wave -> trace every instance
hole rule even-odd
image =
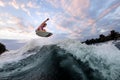
[[[116,47],[114,43],[110,42],[98,45],[91,45],[81,44],[81,42],[76,40],[64,40],[57,42],[58,41],[54,42],[48,41],[41,42],[38,40],[33,40],[29,42],[26,45],[20,49],[13,51],[7,52],[0,56],[0,80],[119,80],[120,78],[120,52],[119,48]]]

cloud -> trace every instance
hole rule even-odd
[[[96,32],[96,28],[94,27],[89,26],[94,23],[93,22],[96,20],[87,17],[82,20],[80,19],[76,19],[75,17],[71,16],[68,17],[64,15],[62,13],[60,14],[55,15],[54,20],[54,22],[52,23],[57,24],[54,26],[58,29],[55,29],[60,33],[68,33],[70,37],[70,33],[72,37],[71,38],[74,36],[74,38],[82,38],[80,36],[82,35],[82,31],[83,32],[86,30],[90,30],[87,32],[91,32],[90,31],[92,32],[88,34],[95,33]],[[88,29],[89,28],[91,29]]]
[[[30,11],[26,8],[25,4],[22,4],[21,7],[22,10],[27,13],[27,15],[31,16],[31,15]]]
[[[27,3],[27,7],[32,8],[39,8],[39,6],[34,2],[30,1]]]
[[[89,6],[89,0],[73,0],[70,2],[71,3],[66,5],[66,3],[63,3],[63,7],[65,11],[73,16],[78,17],[78,15],[81,19],[82,18],[86,17],[86,12]]]
[[[114,12],[107,15],[106,16],[105,18],[116,20],[119,20],[120,18],[120,7],[117,7]]]
[[[14,17],[9,14],[5,13],[1,13],[0,16],[0,25],[4,27],[10,26],[11,25],[16,24],[16,21],[14,21]]]
[[[99,30],[101,34],[106,32],[110,30],[103,29],[99,29]]]
[[[19,23],[20,23],[21,20],[18,18],[7,13],[1,13],[0,15],[1,25],[0,23],[1,27],[6,27],[15,26]]]
[[[105,32],[109,30],[104,31],[106,30],[103,28],[102,28],[98,30],[98,28],[101,26],[98,24],[100,19],[104,20],[103,19],[104,17],[110,13],[112,14],[112,10],[113,11],[117,8],[118,8],[120,4],[118,3],[116,3],[112,5],[111,4],[112,2],[114,3],[112,0],[111,2],[107,3],[107,1],[103,4],[105,5],[100,6],[102,4],[100,4],[99,3],[99,7],[94,10],[95,11],[97,11],[97,13],[93,13],[92,15],[98,15],[98,18],[97,16],[93,18],[90,14],[92,12],[89,12],[91,8],[90,6],[97,7],[97,5],[96,4],[92,5],[90,5],[91,1],[87,0],[74,0],[70,1],[72,0],[67,1],[63,0],[59,1],[59,4],[57,0],[53,0],[51,1],[47,1],[49,2],[58,9],[60,8],[64,10],[63,12],[65,13],[59,13],[53,18],[55,18],[55,22],[57,30],[58,30],[62,33],[67,33],[65,34],[69,33],[68,36],[74,38],[72,37],[76,38],[80,37],[78,38],[81,38],[81,34],[83,38],[84,36],[85,38],[86,34],[91,34],[92,37],[92,35],[94,36],[99,34],[97,33],[100,33]],[[101,23],[102,25],[105,21],[102,23]],[[102,0],[103,2],[105,1],[103,0]],[[107,6],[105,7],[102,6]],[[118,13],[118,10],[117,11]],[[119,15],[118,16],[119,18]],[[87,33],[84,33],[85,32]]]
[[[102,12],[98,17],[96,21],[97,21],[104,17],[112,11],[120,6],[120,2],[117,3],[111,6]]]
[[[112,14],[112,11],[113,11],[120,6],[120,3],[118,2],[118,3],[112,5],[106,9],[104,10],[98,15],[98,17],[96,17],[96,19],[94,19],[94,20],[92,19],[91,21],[90,19],[87,19],[90,20],[90,24],[88,26],[91,26],[91,32],[92,34],[96,34],[98,29],[97,28],[99,28],[101,26],[100,24],[98,25],[99,22],[100,20],[104,20],[101,24],[104,24],[106,22],[107,23],[108,22],[103,19],[106,16],[110,14]],[[99,30],[100,32],[103,32],[103,29]],[[110,17],[106,17],[110,19]],[[108,27],[108,25],[106,25]],[[106,31],[108,31],[107,29]],[[115,17],[116,15],[114,16]],[[102,31],[101,30],[102,30]]]
[[[9,2],[9,5],[13,6],[15,9],[19,9],[19,4],[15,1],[17,0],[11,0],[13,1]]]
[[[57,28],[55,29],[60,33],[71,33],[72,32],[71,28],[73,23],[73,26],[75,21],[72,17],[68,18],[61,14],[56,14],[53,18],[51,22],[54,24],[55,28],[53,29]]]
[[[1,29],[0,30],[0,39],[32,39],[37,37],[34,33],[20,32],[20,31],[13,28],[14,29],[10,28],[12,29],[8,28],[3,28]]]
[[[1,7],[5,7],[5,2],[1,1],[0,0],[0,5]]]
[[[71,0],[67,1],[63,0],[57,1],[59,0],[49,0],[48,2],[50,3],[57,8],[59,8],[59,7],[63,9],[66,13],[72,16],[76,17],[80,16],[78,17],[83,18],[86,16],[87,9],[88,9],[90,4],[89,0]]]
[[[82,38],[88,36],[89,33],[89,36],[93,36],[99,33],[105,32],[105,29],[110,28],[118,28],[119,22],[118,22],[114,20],[119,20],[119,5],[119,0],[115,1],[116,0],[99,0],[101,1],[95,0],[59,0],[61,1],[55,0],[47,0],[40,2],[42,1],[36,0],[14,0],[10,0],[9,2],[0,2],[0,6],[3,6],[3,3],[6,9],[10,8],[12,10],[8,10],[8,13],[12,14],[10,15],[7,14],[5,18],[4,14],[2,18],[2,16],[0,16],[0,26],[4,27],[3,26],[8,28],[9,27],[13,28],[13,26],[15,30],[19,30],[20,33],[28,33],[34,30],[33,24],[35,26],[39,24],[43,20],[48,17],[50,18],[50,21],[48,23],[48,27],[45,29],[48,30],[53,31],[53,33],[64,34],[68,38]],[[20,12],[20,15],[16,14],[16,12]],[[15,15],[19,16],[19,18],[17,17],[15,17]],[[13,13],[9,12],[12,11]],[[7,4],[8,6],[7,7],[6,7]],[[13,7],[9,7],[10,6],[12,6]],[[117,27],[114,26],[117,25]],[[105,25],[104,27],[102,26]],[[27,13],[27,17],[26,15]],[[107,28],[104,28],[105,27]]]
[[[59,34],[63,34],[63,36],[66,36],[68,38],[75,39],[80,38],[78,39],[82,38],[81,35],[82,29],[80,29],[79,24],[77,25],[75,24],[80,22],[78,21],[72,17],[70,17],[68,18],[59,14],[60,15],[55,15],[57,16],[53,18],[55,19],[51,22],[54,24],[55,24],[56,30],[58,35]],[[56,22],[54,22],[54,21],[55,21]],[[73,24],[73,25],[72,26],[72,24]]]
[[[11,15],[9,14],[0,14],[0,19],[1,21],[2,19],[2,23],[0,20],[0,37],[2,39],[29,39],[37,37],[36,36],[34,32],[34,27],[32,25],[28,24],[27,27],[23,24],[25,23],[21,21],[23,20],[19,18]]]
[[[87,31],[92,33],[89,33],[89,34],[93,33],[91,34],[95,34],[96,32],[96,27],[92,27],[91,25],[95,22],[95,19],[93,19],[90,17],[89,16],[89,12],[88,12],[90,8],[89,9],[90,5],[90,0],[70,0],[68,1],[62,0],[58,2],[57,0],[52,0],[47,1],[49,2],[54,6],[57,8],[62,8],[64,11],[64,13],[60,13],[54,17],[56,22],[55,21],[56,25],[56,27],[59,31],[60,29],[62,34],[62,32],[65,33],[69,33],[69,37],[70,35],[72,39],[74,35],[74,38],[81,38],[82,32],[88,29],[90,31]]]
[[[72,33],[72,30],[69,28],[64,27],[60,25],[57,25],[56,27],[57,29],[62,31],[62,33]]]
[[[17,31],[17,29],[21,31],[26,31],[30,32],[35,29],[33,27],[31,24],[27,24],[27,26],[26,26],[24,21],[23,20],[23,19],[16,17],[12,15],[5,13],[7,14],[3,13],[5,14],[0,14],[0,21],[1,19],[0,23],[0,27],[11,27],[16,29]]]
[[[36,15],[40,16],[42,14],[40,12],[36,11]]]
[[[30,2],[26,4],[28,5],[24,4],[26,3],[20,3],[19,1],[13,0],[8,3],[8,4],[16,9],[19,9],[20,11],[20,9],[27,13],[27,15],[31,17],[31,14],[29,9],[27,9],[27,5],[28,7],[30,8],[36,6],[31,4],[33,3]]]

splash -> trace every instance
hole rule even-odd
[[[65,40],[65,41],[58,43],[58,47],[59,46],[64,49],[71,53],[72,55],[76,57],[76,59],[81,60],[83,62],[88,62],[91,68],[95,70],[98,70],[101,74],[102,72],[102,77],[103,75],[105,79],[110,80],[114,80],[119,79],[120,69],[120,50],[116,47],[114,46],[116,45],[111,42],[106,43],[98,45],[89,45],[89,46],[85,44],[81,44],[81,42],[80,41],[70,40]]]

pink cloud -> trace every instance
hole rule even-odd
[[[60,14],[57,15],[53,18],[51,22],[54,24],[56,29],[63,33],[72,33],[74,28],[72,29],[68,27],[70,26],[66,25],[62,25],[63,23],[62,21],[64,20],[64,24],[65,22],[67,25],[67,22],[79,22],[77,20],[72,17],[70,17],[68,18]]]
[[[77,16],[78,18],[78,16],[82,18],[84,18],[86,16],[86,12],[89,7],[90,3],[89,0],[68,0],[70,1],[64,0],[59,0],[61,1],[55,0],[50,0],[47,2],[49,2],[54,6],[57,8],[61,8],[65,10],[64,11],[68,14],[72,16]]]
[[[33,26],[29,24],[30,25],[26,25],[29,27],[26,27],[20,18],[13,16],[9,14],[0,14],[0,19],[2,19],[2,21],[4,24],[3,26],[0,22],[0,38],[9,39],[18,39],[16,38],[23,39],[29,39],[35,37],[35,33],[33,32],[34,28]]]
[[[72,31],[68,28],[64,27],[60,25],[57,25],[56,27],[57,29],[62,31],[64,33],[72,33]]]
[[[16,24],[16,21],[18,21],[15,17],[7,13],[1,13],[0,16],[1,24],[0,25],[6,27],[10,27],[8,26],[12,25]]]
[[[5,7],[5,2],[1,1],[0,0],[0,5],[1,7]]]
[[[12,0],[12,2],[9,2],[9,5],[13,6],[15,9],[19,9],[19,4],[15,1],[17,0]]]
[[[65,31],[69,33],[76,33],[74,32],[79,33],[81,32],[92,24],[95,20],[91,19],[86,16],[88,16],[87,11],[88,10],[90,5],[90,1],[88,0],[70,0],[68,1],[64,0],[60,0],[58,3],[58,0],[50,0],[47,2],[49,2],[54,6],[57,8],[62,8],[64,11],[66,15],[66,13],[71,16],[70,18],[69,16],[69,18],[61,14],[59,14],[54,18],[56,18],[55,21],[59,23],[56,24],[59,24],[57,27],[57,29],[59,29],[64,32]],[[72,27],[74,28],[69,28],[66,24],[66,26],[61,26],[60,24],[64,24],[66,22],[74,22],[73,26]],[[83,20],[78,20],[74,18],[76,17],[80,18]],[[63,20],[64,22],[64,23],[62,22]],[[59,22],[58,21],[59,18]],[[67,26],[67,28],[65,27]]]
[[[57,16],[56,14],[52,23],[57,24],[55,26],[57,29],[58,30],[62,33],[69,33],[70,35],[69,36],[73,37],[74,35],[74,38],[79,38],[77,37],[81,38],[79,37],[83,38],[81,36],[83,31],[87,29],[89,27],[91,27],[91,33],[95,33],[96,31],[96,27],[89,26],[94,23],[95,20],[90,18],[87,18],[86,16],[86,18],[82,20],[78,20],[75,18],[71,16],[70,18],[69,16],[69,18],[61,14],[57,14]],[[68,26],[70,22],[73,22],[75,24]],[[66,25],[63,25],[64,24]]]
[[[86,10],[88,9],[89,5],[89,0],[72,0],[69,4],[65,5],[67,4],[63,3],[63,7],[67,13],[73,16],[77,16],[78,18],[78,16],[82,18],[86,17]]]
[[[40,7],[33,2],[29,1],[27,4],[27,7],[34,8],[38,8]]]
[[[29,8],[34,7],[36,6],[34,5],[30,2],[26,5],[27,4],[21,3],[17,2],[19,1],[13,0],[8,3],[8,4],[16,9],[22,9],[25,13],[26,11],[27,15],[31,16],[31,14],[29,10],[28,8],[27,10],[27,7],[31,7]]]
[[[28,31],[29,32],[34,29],[32,25],[29,24],[27,25],[28,27],[25,26],[22,20],[22,19],[19,18],[9,14],[0,14],[0,21],[1,19],[0,24],[0,26],[3,27],[13,28],[17,30],[24,31]],[[1,22],[1,21],[2,21],[3,22]]]
[[[77,38],[82,39],[83,38],[81,34],[73,33],[72,33],[67,36],[67,37],[71,39],[79,39]]]
[[[97,29],[96,24],[96,22],[100,20],[100,19],[104,17],[108,14],[113,10],[119,7],[120,5],[120,3],[117,3],[113,5],[108,8],[101,13],[96,20],[91,21],[93,22],[90,21],[90,26],[92,26],[91,33],[94,34],[95,34]]]
[[[67,33],[68,34],[69,32],[69,35],[66,36],[67,38],[74,39],[82,38],[81,34],[79,33],[83,31],[78,28],[80,27],[73,27],[72,29],[64,27],[60,25],[57,25],[56,28],[60,31],[61,29],[62,33]]]
[[[120,6],[120,2],[117,3],[111,6],[102,12],[99,16],[96,21],[97,21],[102,18],[108,14],[113,10],[119,7]]]
[[[31,25],[29,25],[28,28],[28,30],[33,31],[36,29]]]
[[[3,30],[7,30],[11,32],[15,31],[16,29],[12,27],[1,27],[0,30],[5,31]]]
[[[33,33],[29,33],[24,31],[20,31],[13,28],[7,27],[6,28],[2,28],[2,30],[0,27],[0,39],[27,39],[36,38],[37,36]]]
[[[92,34],[96,34],[97,30],[96,24],[95,23],[92,27],[91,32]]]
[[[79,26],[72,26],[72,28],[66,27],[67,26],[63,26],[60,24],[56,24],[56,28],[63,33],[69,33],[69,37],[70,36],[75,39],[76,38],[80,37],[82,35],[80,33],[82,32],[82,28],[81,30]],[[72,18],[69,18],[71,19],[70,22],[71,20],[76,21]]]

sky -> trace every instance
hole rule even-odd
[[[84,40],[92,38],[99,37],[99,34],[108,34],[111,30],[115,30],[119,32],[120,32],[120,0],[0,0],[0,39],[15,39],[19,40],[24,39],[30,39],[39,38],[35,33],[35,31],[40,24],[46,19],[48,18],[50,19],[47,23],[47,27],[45,28],[48,32],[52,32],[53,34],[54,35],[50,37],[54,39],[62,39],[66,38],[75,39]]]

